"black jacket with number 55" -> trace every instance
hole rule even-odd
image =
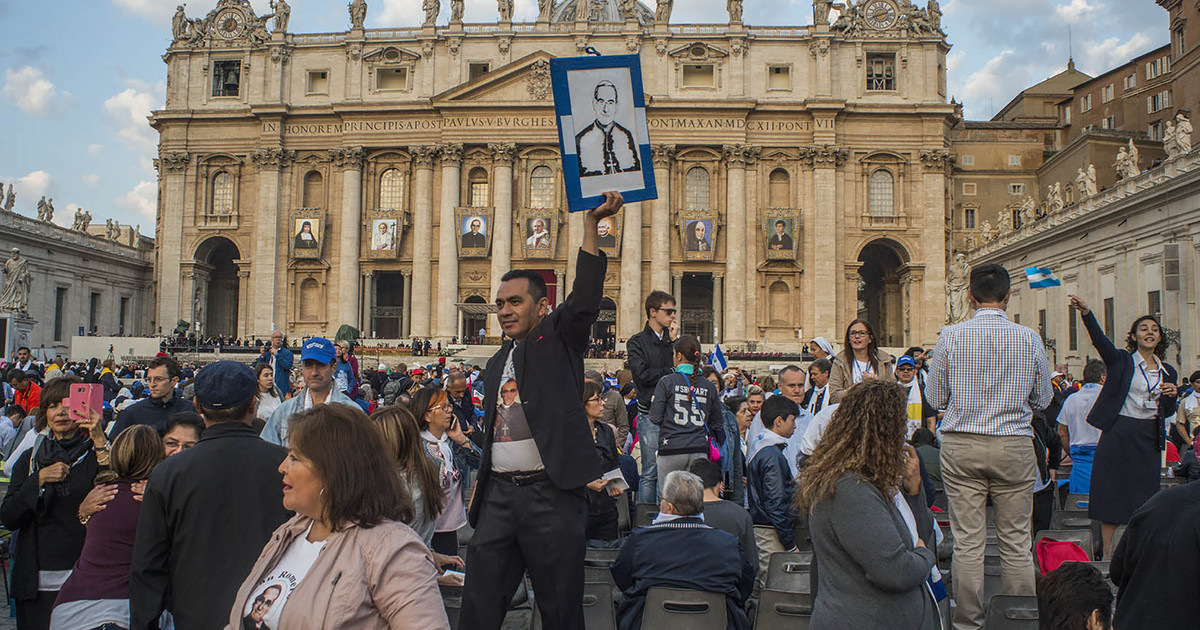
[[[716,439],[718,444],[724,444],[723,416],[719,395],[715,387],[708,379],[699,378],[694,386],[687,375],[675,372],[660,379],[656,387],[650,413],[650,421],[661,428],[658,449],[658,455],[709,453],[709,434]]]
[[[575,280],[571,294],[552,312],[541,320],[513,352],[514,368],[526,419],[551,482],[563,490],[580,489],[601,475],[599,458],[582,403],[584,372],[583,354],[588,350],[591,328],[598,316],[607,264],[605,254],[593,255],[581,250],[578,254]],[[471,502],[469,520],[473,527],[477,523],[491,474],[491,450],[500,382],[513,341],[509,339],[488,362],[484,374],[484,441],[475,498]]]

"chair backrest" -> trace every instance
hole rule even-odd
[[[660,506],[640,503],[636,507],[636,511],[635,528],[640,528],[650,525],[658,514]]]
[[[1038,615],[1037,600],[1036,596],[1024,596],[999,594],[992,597],[989,601],[988,610],[984,627],[988,630],[1038,630]]]
[[[606,568],[615,562],[620,552],[619,548],[615,549],[599,548],[588,548],[585,552],[585,565],[597,566]]]
[[[1067,541],[1072,542],[1078,545],[1086,552],[1090,560],[1093,556],[1093,537],[1090,529],[1065,529],[1061,530],[1051,529],[1039,532],[1034,540],[1034,546],[1035,552],[1038,546],[1038,542],[1045,538],[1048,538],[1059,541]],[[1035,562],[1037,558],[1037,554],[1035,553]]]
[[[642,624],[642,628],[657,630],[725,630],[727,626],[726,598],[724,594],[656,586],[650,588],[647,593]]]
[[[585,583],[599,583],[611,586],[615,585],[610,569],[606,567],[584,565],[584,573]]]
[[[1064,511],[1054,512],[1051,518],[1051,529],[1057,530],[1074,529],[1090,529],[1092,525],[1091,521],[1086,512]]]
[[[810,575],[813,556],[812,552],[785,553],[771,553],[768,572],[765,585],[767,589],[795,593],[811,593]]]
[[[630,499],[626,496],[631,493],[627,493],[617,498],[618,528],[618,535],[623,536],[630,532],[632,523],[630,512]]]
[[[608,584],[585,583],[584,588],[584,602],[583,600],[585,630],[617,630],[615,611],[612,589]]]
[[[807,593],[798,593],[773,590],[768,588],[761,591],[754,624],[755,630],[802,630],[807,628],[812,614],[815,596]]]
[[[1072,493],[1067,495],[1066,503],[1063,510],[1069,512],[1087,512],[1089,505],[1089,495],[1080,493]]]

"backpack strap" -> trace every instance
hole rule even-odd
[[[38,433],[30,452],[31,453],[28,476],[34,476],[38,471],[39,467],[37,463],[36,456],[46,438],[46,435],[42,433]]]

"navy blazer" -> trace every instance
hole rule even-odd
[[[514,367],[525,416],[550,480],[560,489],[582,491],[582,487],[601,476],[600,462],[582,402],[584,355],[589,345],[591,329],[598,316],[607,264],[605,254],[593,255],[582,250],[578,253],[575,282],[570,295],[552,312],[543,318],[513,353]],[[491,473],[491,454],[501,377],[514,341],[508,340],[488,362],[484,374],[484,437],[475,499],[470,504],[469,519],[472,526],[476,526]]]
[[[1087,418],[1088,423],[1102,430],[1107,430],[1112,426],[1120,412],[1128,395],[1135,368],[1134,356],[1126,350],[1117,349],[1101,328],[1093,312],[1088,312],[1082,319],[1093,345],[1100,355],[1106,366],[1106,380],[1098,397]],[[1159,396],[1159,418],[1168,418],[1176,412],[1177,397]],[[1163,380],[1173,384],[1177,383],[1178,376],[1175,368],[1164,361]]]

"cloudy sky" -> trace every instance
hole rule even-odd
[[[109,216],[127,224],[141,224],[143,233],[153,234],[156,187],[152,163],[158,136],[147,124],[146,116],[163,102],[165,66],[160,59],[170,40],[170,17],[176,3],[170,0],[0,0],[0,145],[0,183],[16,183],[18,212],[31,216],[41,194],[55,199],[56,222],[69,226],[75,207],[85,207],[100,223]],[[1022,89],[1065,68],[1068,55],[1068,26],[1072,32],[1074,57],[1080,70],[1094,75],[1168,42],[1167,13],[1150,0],[942,0],[945,29],[953,46],[948,63],[951,94],[964,103],[969,118],[987,119]],[[328,32],[347,29],[346,0],[292,0],[292,32]],[[805,25],[811,22],[811,0],[745,0],[745,22],[758,25]],[[407,26],[419,22],[420,0],[369,0],[368,27]],[[725,22],[725,0],[677,0],[673,22]],[[495,0],[467,0],[466,21],[494,21]],[[516,20],[536,17],[536,0],[516,0]],[[187,13],[195,18],[211,9],[217,0],[190,0]],[[260,14],[268,12],[268,0],[251,0]]]

